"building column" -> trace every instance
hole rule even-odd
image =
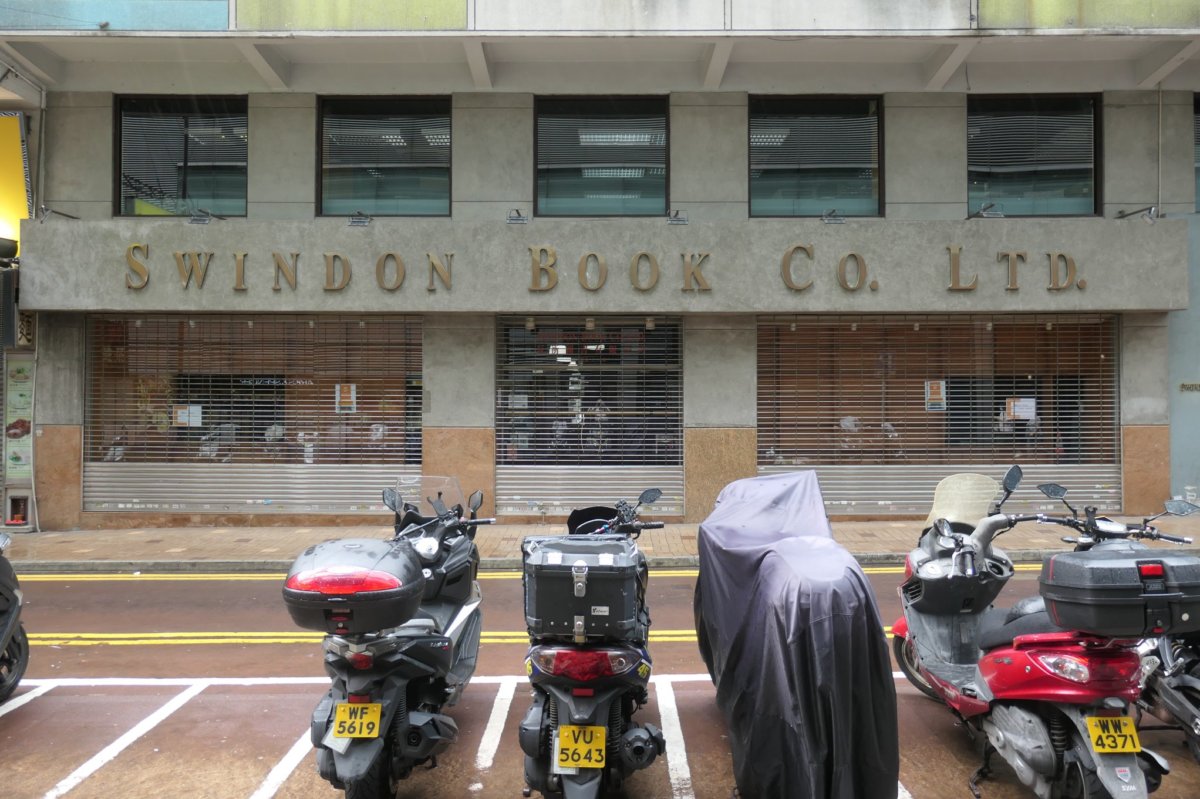
[[[84,320],[81,315],[41,313],[37,319],[35,333],[37,351],[34,396],[34,491],[38,526],[43,530],[69,530],[78,528],[81,524],[83,440],[85,339]]]
[[[1121,427],[1122,433],[1123,513],[1132,515],[1153,514],[1161,510],[1164,501],[1170,498],[1170,448],[1168,366],[1169,360],[1167,314],[1163,313],[1124,314],[1121,326]]]
[[[757,472],[757,328],[755,316],[688,316],[684,318],[683,361],[685,521],[698,523],[708,516],[721,489],[734,480],[754,476]]]
[[[437,315],[426,317],[423,324],[423,407],[422,470],[424,474],[456,476],[465,496],[478,489],[485,493],[480,515],[487,517],[495,515],[495,438],[494,415],[495,379],[495,319],[490,316],[460,315]]]

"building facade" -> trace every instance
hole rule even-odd
[[[663,488],[657,515],[692,521],[706,517],[721,486],[742,476],[815,468],[832,516],[918,516],[941,476],[966,469],[995,474],[1020,462],[1028,485],[1054,480],[1105,512],[1150,513],[1200,484],[1194,437],[1200,411],[1189,279],[1198,267],[1200,12],[1174,3],[1113,12],[1113,4],[947,0],[908,4],[749,3],[738,0],[536,4],[497,1],[335,4],[200,0],[162,5],[159,18],[135,17],[124,2],[73,3],[70,19],[53,19],[35,2],[0,13],[3,106],[25,115],[34,213],[20,224],[19,306],[28,336],[8,351],[6,484],[13,499],[33,497],[27,521],[47,529],[182,523],[322,523],[380,513],[379,490],[400,477],[453,473],[503,520],[563,517],[570,508]]]

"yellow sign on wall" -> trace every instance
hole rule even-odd
[[[398,31],[421,30],[465,30],[467,22],[467,0],[358,0],[354,2],[329,2],[325,0],[238,0],[236,9],[238,30],[357,30]]]
[[[979,0],[979,24],[982,29],[1019,29],[1158,28],[1167,29],[1200,27],[1200,4],[1193,0],[1141,0],[1135,3],[1128,0],[1039,0],[1035,3],[1028,0]]]
[[[19,242],[21,220],[30,218],[32,210],[32,197],[30,187],[28,160],[25,142],[24,113],[0,113],[0,238],[9,239]]]

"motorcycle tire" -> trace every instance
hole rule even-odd
[[[357,780],[345,781],[344,788],[346,799],[395,799],[398,786],[397,782],[391,779],[388,758],[385,753],[391,747],[386,747],[383,753],[378,756],[361,779]]]
[[[927,697],[939,702],[943,701],[941,696],[921,675],[915,660],[915,654],[909,638],[892,635],[893,653],[896,661],[902,672],[911,684]]]
[[[18,625],[8,645],[0,656],[0,703],[6,701],[16,689],[27,668],[29,656],[29,647],[26,633],[22,625]]]
[[[1095,771],[1083,765],[1089,758],[1084,754],[1071,759],[1065,765],[1062,777],[1060,781],[1061,799],[1113,799],[1112,795],[1104,787]],[[1074,738],[1074,749],[1085,754],[1088,745],[1076,734]]]

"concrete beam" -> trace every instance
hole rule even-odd
[[[239,41],[236,45],[247,61],[256,71],[268,86],[274,90],[287,90],[291,72],[291,63],[274,51],[267,45],[256,44],[251,42]]]
[[[25,73],[27,77],[48,86],[62,80],[66,67],[66,62],[41,45],[29,42],[16,42],[0,41],[0,56],[11,62],[13,66]]]
[[[712,48],[709,54],[705,70],[703,85],[705,90],[714,90],[719,89],[725,73],[733,47],[733,41],[729,39],[724,39],[713,44]]]
[[[18,73],[0,68],[0,100],[9,101],[16,101],[31,107],[36,107],[40,105],[41,94],[40,89]]]
[[[940,91],[965,61],[969,54],[978,44],[979,39],[973,39],[939,47],[933,56],[925,61],[923,65],[922,73],[925,91]]]
[[[1200,50],[1200,39],[1193,39],[1181,46],[1177,42],[1157,48],[1134,64],[1134,75],[1139,89],[1151,89],[1189,60]]]
[[[468,64],[475,88],[480,90],[493,88],[489,65],[483,43],[476,40],[464,40],[463,44]]]

